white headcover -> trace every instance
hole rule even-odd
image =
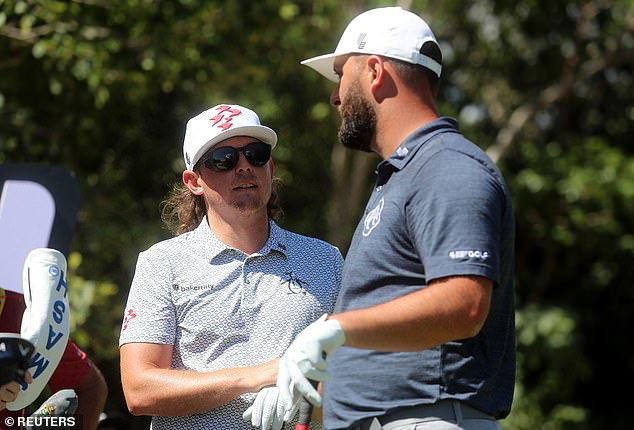
[[[25,387],[23,386],[15,401],[7,404],[7,409],[14,411],[22,409],[34,402],[43,390],[60,361],[65,349],[69,338],[70,322],[70,312],[67,294],[67,283],[66,279],[67,263],[63,254],[55,249],[45,248],[39,248],[31,251],[26,258],[23,270],[23,289],[26,308],[23,317],[21,329],[21,336],[35,345],[36,351],[32,359],[29,369],[34,381]]]

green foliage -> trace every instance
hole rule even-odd
[[[75,274],[81,265],[82,257],[78,252],[72,252],[68,259],[69,302],[71,310],[71,331],[73,340],[80,345],[85,345],[84,350],[90,356],[98,357],[103,360],[118,360],[118,344],[111,341],[119,336],[124,308],[124,303],[116,303],[119,287],[111,281],[91,281]]]
[[[518,430],[529,429],[553,429],[582,428],[587,418],[588,412],[586,408],[568,403],[574,401],[574,393],[580,383],[589,380],[591,373],[590,366],[581,352],[576,317],[567,310],[554,307],[545,309],[534,304],[517,311],[516,317],[518,356],[518,383],[516,387],[513,413],[503,423],[503,428]]]
[[[99,365],[110,383],[109,409],[124,409],[118,374],[117,341],[125,301],[138,252],[168,235],[159,222],[158,205],[182,170],[181,149],[185,120],[207,107],[224,101],[252,106],[280,137],[274,155],[286,217],[283,226],[298,232],[329,239],[345,250],[370,185],[375,159],[341,150],[336,144],[337,113],[327,102],[334,85],[299,64],[299,60],[332,51],[349,17],[372,6],[403,4],[429,21],[443,47],[444,66],[439,106],[441,113],[457,117],[465,134],[488,151],[504,172],[513,195],[517,218],[518,378],[513,412],[502,424],[507,429],[625,429],[626,400],[613,387],[632,385],[633,348],[613,330],[633,325],[634,233],[630,223],[634,216],[634,95],[632,80],[634,65],[634,6],[631,0],[548,1],[544,0],[351,1],[319,0],[206,1],[96,0],[2,0],[0,12],[0,163],[45,163],[63,166],[74,174],[81,186],[82,203],[68,265],[74,338]]]

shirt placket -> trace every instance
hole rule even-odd
[[[244,308],[243,311],[249,312],[257,306],[257,299],[256,295],[257,293],[257,277],[254,270],[257,265],[256,259],[257,255],[252,255],[246,257],[241,264],[241,278],[242,300]],[[247,320],[251,320],[251,318],[247,318]]]

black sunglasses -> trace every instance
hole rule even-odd
[[[264,165],[270,160],[271,154],[271,145],[261,142],[252,142],[241,148],[230,147],[230,146],[218,148],[213,150],[199,161],[198,165],[203,164],[209,169],[219,172],[225,172],[231,170],[237,165],[239,158],[239,153],[242,152],[249,163],[254,166],[259,167]]]

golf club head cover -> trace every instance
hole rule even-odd
[[[25,376],[35,350],[34,345],[27,340],[22,338],[17,333],[0,333],[0,385],[15,381],[22,385],[25,384]]]
[[[47,248],[38,248],[31,251],[26,258],[23,270],[23,290],[26,307],[23,317],[21,329],[21,336],[31,342],[35,347],[35,353],[32,358],[29,368],[33,381],[30,385],[22,384],[22,388],[15,401],[7,404],[7,409],[14,411],[22,409],[33,403],[44,389],[61,358],[68,342],[70,326],[70,313],[67,292],[67,284],[66,277],[67,263],[63,254],[55,249]]]

